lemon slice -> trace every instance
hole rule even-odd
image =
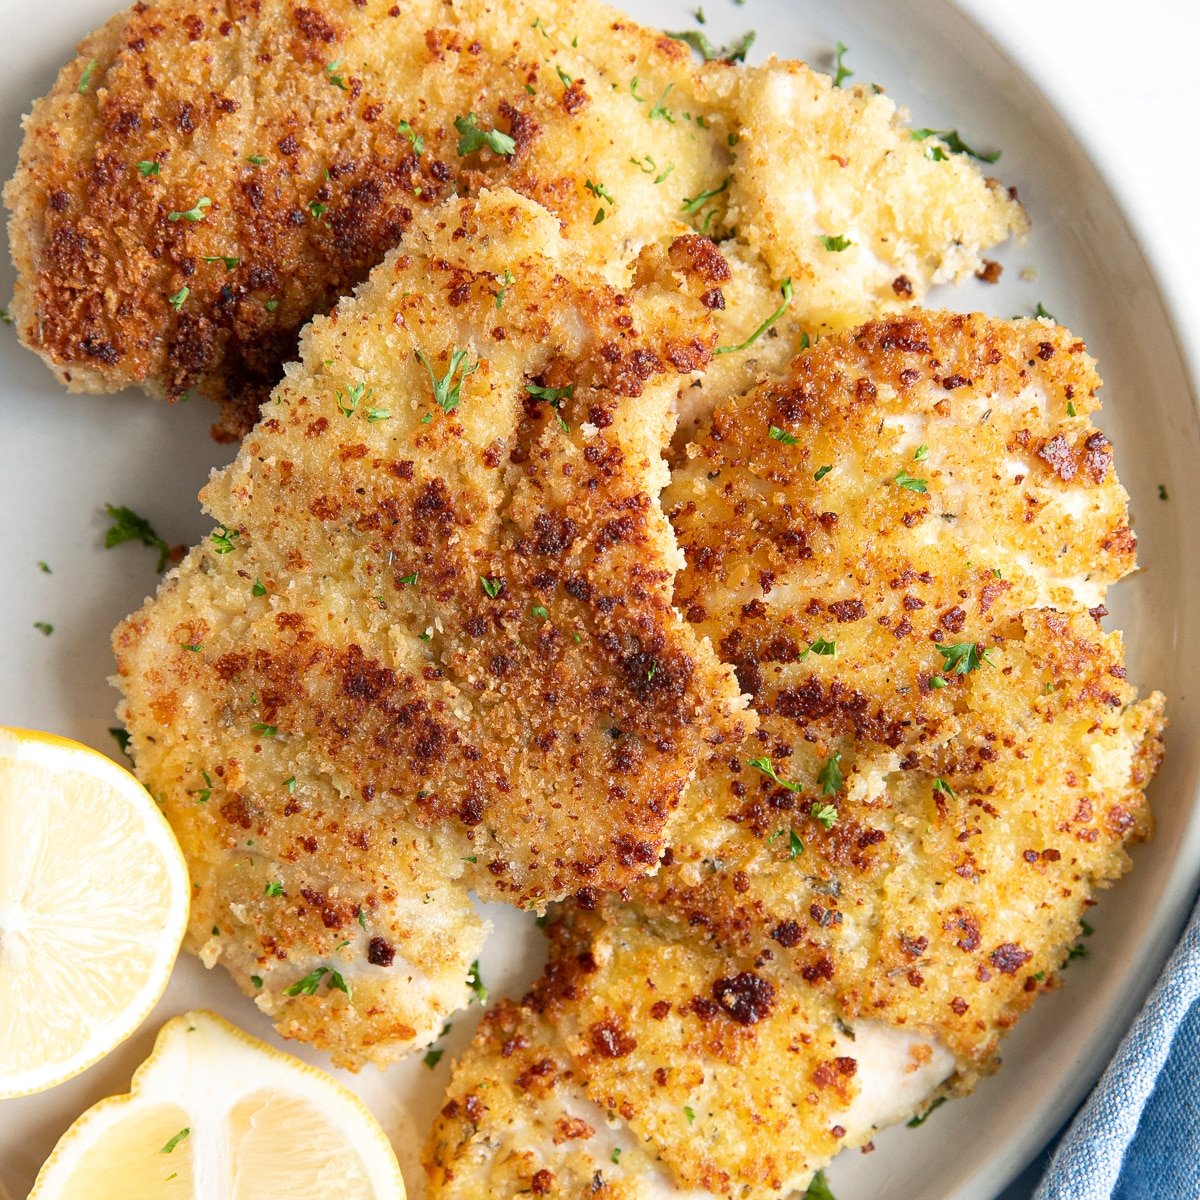
[[[189,885],[185,862],[169,826],[148,793],[133,776],[101,753],[54,735],[0,727],[0,1099],[44,1090],[84,1070],[126,1039],[146,1017],[167,984],[188,921]]]
[[[152,1053],[134,1074],[129,1095],[108,1098],[89,1109],[66,1131],[38,1177],[28,1200],[261,1200],[280,1197],[295,1200],[404,1200],[405,1188],[396,1157],[382,1128],[360,1100],[326,1073],[254,1039],[211,1012],[194,1011],[172,1019],[160,1031]]]

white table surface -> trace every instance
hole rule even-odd
[[[1200,52],[1200,7],[1190,0],[1143,0],[1136,7],[1120,0],[957,0],[1032,76],[1077,133],[1119,196],[1147,253],[1174,302],[1179,328],[1200,344],[1200,218],[1200,107],[1195,88],[1197,56]],[[1004,1195],[1001,1200],[1026,1200],[1032,1193],[1047,1161],[1044,1154]]]

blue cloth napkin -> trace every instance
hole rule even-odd
[[[1097,1086],[1061,1139],[1033,1200],[1200,1200],[1200,905],[1154,989]]]

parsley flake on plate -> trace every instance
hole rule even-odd
[[[128,541],[139,540],[145,545],[158,550],[159,556],[156,568],[160,573],[164,568],[170,553],[170,549],[165,540],[161,538],[146,519],[139,516],[126,506],[116,506],[107,503],[104,507],[112,523],[105,535],[104,544],[106,548],[111,548]]]
[[[844,65],[844,57],[848,51],[848,47],[843,42],[837,41],[834,54],[835,75],[833,86],[837,88],[841,88],[845,80],[853,76],[855,72]]]

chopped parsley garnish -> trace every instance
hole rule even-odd
[[[128,755],[128,749],[131,738],[129,733],[124,728],[116,727],[110,727],[108,731],[117,744],[120,751]]]
[[[212,200],[206,196],[201,196],[191,209],[182,211],[173,211],[168,214],[168,221],[173,222],[184,220],[190,223],[195,223],[204,219],[206,210],[211,206]]]
[[[106,504],[106,512],[113,523],[106,532],[104,544],[107,549],[128,541],[139,540],[145,545],[158,550],[159,556],[156,568],[160,573],[164,568],[170,553],[170,549],[165,541],[157,534],[148,521],[136,514],[129,507]]]
[[[151,160],[141,160],[138,164],[137,168],[141,176],[145,177],[159,175],[161,170],[159,163]]]
[[[810,815],[820,823],[826,831],[831,830],[836,823],[838,816],[838,811],[835,806],[814,801],[812,806]]]
[[[499,311],[502,309],[508,287],[515,283],[515,278],[507,267],[502,274],[496,279],[500,286],[497,292],[492,293],[496,300],[496,310]]]
[[[97,64],[96,60],[92,59],[86,65],[81,75],[77,88],[77,94],[86,94],[89,88],[93,72]]]
[[[211,778],[206,770],[201,770],[200,773],[205,786],[202,788],[189,791],[188,795],[193,795],[197,797],[197,803],[206,803],[210,798],[214,789]]]
[[[639,168],[642,172],[648,174],[654,174],[659,171],[656,161],[650,155],[645,155],[640,158],[632,157],[628,160]],[[654,185],[661,184],[672,173],[675,168],[674,162],[669,162],[661,172],[657,174],[653,181]]]
[[[669,93],[673,88],[674,84],[668,84],[666,88],[658,100],[652,107],[648,115],[649,120],[660,118],[665,120],[669,123],[675,123],[675,119],[671,110],[665,107],[664,103]],[[634,83],[638,81],[635,78]]]
[[[572,86],[574,80],[560,65],[556,65],[556,72],[564,87],[568,89]]]
[[[33,622],[33,627],[37,629],[45,636],[50,636],[54,631],[54,626],[48,622],[43,621]]]
[[[1071,960],[1088,956],[1088,948],[1080,942],[1069,949],[1067,959],[1064,963],[1064,970]]]
[[[683,1111],[689,1125],[689,1126],[693,1124],[695,1120],[696,1114],[694,1110],[691,1106],[684,1106]]]
[[[180,643],[181,647],[188,651],[195,653],[203,652],[203,643]]]
[[[943,779],[939,777],[934,780],[933,787],[933,791],[943,793],[951,799],[955,798],[956,794],[950,785]]]
[[[5,308],[0,307],[0,323],[11,325],[15,324],[15,319],[9,314]]]
[[[566,400],[571,400],[575,395],[575,383],[570,383],[563,388],[542,388],[541,384],[526,383],[526,391],[537,400],[543,400],[553,408],[557,408]]]
[[[694,198],[685,198],[682,203],[683,211],[689,214],[695,214],[707,201],[724,192],[731,185],[732,176],[727,176],[719,186],[713,189],[702,192]]]
[[[814,474],[814,481],[819,481],[832,471],[832,465],[824,465],[817,470]]]
[[[755,31],[751,30],[727,47],[715,47],[705,34],[698,30],[666,32],[667,37],[684,42],[700,55],[704,62],[719,60],[731,62],[744,62],[747,53],[757,36]]]
[[[539,620],[547,620],[549,616],[548,610],[543,606],[539,605],[531,606],[531,616]]]
[[[610,1157],[610,1161],[614,1164],[619,1164],[620,1158],[623,1150],[619,1147],[615,1147],[612,1151]]]
[[[467,979],[467,985],[482,1006],[486,1006],[489,995],[488,989],[483,983],[480,976],[479,961],[476,960],[471,964]]]
[[[352,386],[345,392],[338,389],[335,393],[338,408],[348,420],[356,412],[360,403],[364,398],[368,398],[373,394],[373,390],[368,390],[365,381]]]
[[[827,796],[836,794],[841,791],[844,785],[843,774],[840,767],[841,753],[834,752],[826,761],[818,773],[818,782],[822,789],[822,793]]]
[[[1085,920],[1081,919],[1080,922],[1081,931],[1085,937],[1091,937],[1095,932],[1094,928]]]
[[[51,568],[49,566],[45,561],[39,560],[37,564],[39,570],[43,573],[48,574],[52,574]]]
[[[825,235],[819,235],[819,239],[826,250],[832,252],[842,252],[854,244],[852,241],[840,235],[835,236]]]
[[[789,828],[788,830],[789,848],[789,860],[793,860],[800,854],[804,852],[804,845],[800,837],[794,830]],[[782,837],[785,830],[779,829],[767,839],[769,844],[774,844],[778,839]]]
[[[918,446],[913,455],[913,460],[919,462],[928,459],[929,449],[927,445],[921,444],[923,445]]]
[[[365,930],[367,928],[364,908],[360,906],[357,913],[357,919],[361,928]]]
[[[261,989],[263,985],[263,978],[257,975],[251,975],[250,979],[255,988]]]
[[[203,261],[207,263],[223,263],[227,271],[233,271],[239,264],[241,259],[231,256],[205,256]]]
[[[457,145],[457,152],[460,157],[473,153],[486,145],[495,153],[502,156],[511,156],[515,153],[516,145],[515,140],[510,136],[494,129],[484,130],[479,127],[475,114],[471,112],[466,115],[455,119],[454,125],[460,136]]]
[[[1167,501],[1169,497],[1166,486],[1162,484],[1157,484],[1157,490],[1158,498],[1162,501]]]
[[[746,765],[760,772],[766,776],[773,782],[793,792],[803,792],[803,785],[797,782],[789,781],[779,777],[768,756],[746,759]]]
[[[267,594],[267,589],[262,583],[260,579],[256,578],[252,586],[252,596],[257,597],[261,597]]]
[[[939,675],[932,675],[929,680],[929,688],[936,690],[947,687],[947,681]]]
[[[914,141],[923,142],[932,137],[938,138],[952,153],[963,154],[984,162],[995,163],[1001,155],[1001,151],[994,151],[988,154],[979,153],[966,144],[955,130],[916,129],[909,132]],[[945,154],[931,153],[931,149],[937,151],[938,147],[926,147],[927,156],[937,161],[945,161]]]
[[[371,407],[366,410],[367,420],[369,424],[384,420],[391,419],[391,414],[389,409],[380,407]]]
[[[615,203],[615,198],[603,184],[595,183],[589,179],[585,181],[585,188],[598,198],[606,202],[611,206]],[[601,206],[594,217],[593,224],[600,224],[605,218],[605,210]]]
[[[892,480],[897,486],[922,494],[927,493],[927,484],[925,480],[914,477],[909,474],[902,468]]]
[[[278,309],[280,303],[278,299],[271,299],[265,302],[265,306],[268,311],[273,312]]]
[[[338,59],[327,63],[324,69],[326,77],[329,83],[342,90],[348,90],[348,86],[340,70],[342,66],[342,60]]]
[[[416,586],[419,578],[419,572],[414,571],[398,579],[399,584],[407,586]]]
[[[483,590],[489,598],[496,598],[500,593],[504,585],[503,578],[491,578],[480,575],[480,582]]]
[[[285,781],[284,785],[289,794],[294,794],[297,786],[297,780],[293,775]]]
[[[550,407],[556,411],[558,423],[563,432],[569,432],[569,426],[561,414],[562,400],[573,398],[575,385],[571,384],[561,388],[549,388],[534,384],[525,384],[526,390],[531,396],[545,401]]]
[[[943,670],[948,673],[964,675],[978,668],[982,662],[992,662],[988,657],[989,650],[980,651],[979,644],[972,642],[951,644],[936,644],[936,649],[944,658]]]
[[[424,1063],[428,1068],[433,1069],[443,1057],[444,1049],[435,1046],[430,1049],[424,1057]],[[451,1031],[453,1027],[452,1022],[446,1022],[443,1027],[438,1036],[439,1040],[447,1036]]]
[[[292,997],[303,995],[314,995],[322,979],[328,976],[327,988],[340,990],[349,995],[349,990],[342,976],[337,972],[325,967],[318,967],[286,989],[285,995]]]
[[[835,642],[826,640],[822,638],[816,638],[799,656],[800,661],[805,660],[809,654],[814,654],[820,656],[836,656],[836,646]]]
[[[813,1177],[806,1190],[801,1200],[836,1200],[830,1189],[823,1170],[819,1170]]]
[[[793,289],[790,277],[781,282],[780,289],[783,299],[783,303],[744,341],[738,345],[718,347],[713,351],[714,355],[741,351],[747,348],[755,342],[775,324],[787,311],[791,304],[793,296]]]
[[[185,285],[176,293],[168,297],[168,302],[175,311],[179,312],[190,293],[190,288]]]
[[[418,158],[422,155],[426,145],[424,137],[416,133],[407,120],[401,120],[397,127],[397,131],[409,140],[414,156]]]
[[[278,732],[278,728],[273,725],[261,722],[257,722],[252,727],[254,732],[264,737],[273,738],[277,736]]]
[[[328,210],[328,206],[321,202],[314,200],[309,202],[308,208],[310,213],[314,220],[320,221]]]
[[[1067,406],[1067,415],[1071,417],[1077,417],[1077,411],[1073,401],[1068,401]]]
[[[228,554],[235,550],[237,540],[240,536],[240,531],[223,525],[219,529],[214,531],[210,536],[213,546],[214,552],[218,554]]]
[[[767,432],[770,438],[779,442],[784,445],[794,445],[799,442],[799,438],[772,424]]]
[[[190,1134],[190,1127],[185,1127],[169,1139],[161,1149],[159,1153],[170,1154],[182,1142],[187,1139]]]
[[[272,897],[278,897],[286,895],[281,881],[271,881],[266,884],[264,891],[264,895]]]
[[[256,167],[262,165],[267,161],[265,157],[259,154],[251,154],[246,156],[245,161]]]
[[[466,366],[469,355],[468,350],[452,349],[446,374],[440,379],[436,376],[433,367],[421,350],[417,349],[414,354],[427,370],[433,391],[435,402],[442,411],[448,414],[458,407],[461,401],[461,387],[466,378],[478,369],[479,361]],[[453,378],[462,368],[457,383]]]
[[[1034,314],[1035,318],[1045,318],[1057,324],[1057,321],[1053,314],[1048,311],[1040,300],[1035,307]]]
[[[939,1096],[932,1102],[924,1112],[911,1118],[906,1124],[908,1128],[916,1128],[922,1125],[934,1111],[946,1102],[947,1097],[943,1096]]]
[[[840,88],[845,80],[853,76],[855,72],[844,65],[844,56],[848,52],[848,48],[843,42],[837,41],[835,48],[834,63],[836,71],[833,86]]]

